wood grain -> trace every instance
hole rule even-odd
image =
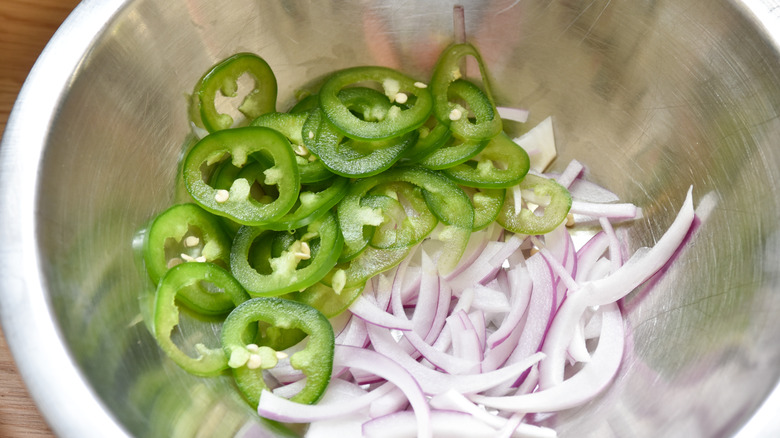
[[[4,132],[9,115],[17,95],[29,71],[45,45],[65,18],[80,1],[74,0],[0,0],[0,132]],[[17,369],[1,331],[0,332],[0,438],[50,438],[54,435],[42,417],[29,395]]]

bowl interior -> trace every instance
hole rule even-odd
[[[779,331],[780,205],[775,191],[780,181],[780,59],[777,49],[743,7],[728,1],[648,0],[633,2],[550,0],[464,1],[467,36],[483,53],[499,105],[530,109],[529,127],[552,115],[559,153],[552,170],[560,170],[573,158],[586,165],[589,178],[643,208],[644,217],[624,227],[630,248],[651,245],[669,224],[691,185],[701,218],[700,229],[652,289],[635,291],[622,305],[630,327],[629,348],[615,385],[591,403],[548,420],[563,436],[722,436],[734,433],[778,382],[780,346],[773,338]],[[425,80],[437,55],[452,40],[452,2],[286,1],[263,2],[236,0],[231,2],[138,0],[127,2],[96,38],[74,73],[51,125],[38,178],[36,227],[47,297],[71,355],[105,405],[129,433],[140,436],[229,436],[255,429],[256,415],[231,391],[227,380],[191,378],[164,359],[143,322],[144,297],[150,291],[132,245],[144,223],[176,199],[176,167],[189,133],[186,96],[203,72],[216,61],[239,51],[257,52],[274,68],[279,84],[279,110],[290,107],[298,90],[336,69],[363,64],[393,66]],[[508,126],[520,133],[524,125]]]

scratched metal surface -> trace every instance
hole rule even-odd
[[[280,109],[291,103],[298,84],[311,83],[334,69],[361,64],[388,65],[427,78],[436,55],[452,38],[452,1],[230,1],[86,1],[82,3],[41,58],[8,125],[2,151],[2,299],[3,328],[27,382],[55,432],[63,436],[236,436],[255,426],[252,414],[228,389],[226,381],[193,379],[164,362],[142,319],[147,288],[131,247],[137,229],[175,198],[175,167],[188,132],[185,95],[210,64],[237,51],[256,51],[272,65],[280,82]],[[590,178],[644,208],[644,218],[629,227],[631,248],[652,244],[670,222],[691,184],[702,219],[700,230],[651,293],[639,289],[623,303],[631,334],[624,364],[614,385],[594,402],[550,420],[563,437],[719,437],[735,435],[778,383],[780,352],[780,239],[778,189],[780,174],[780,63],[776,1],[737,2],[688,0],[587,0],[457,1],[465,6],[467,37],[480,48],[491,71],[497,99],[504,105],[529,108],[531,124],[553,115],[561,154],[553,167],[560,169],[573,157],[587,165]],[[776,419],[745,432],[758,437],[778,424]]]

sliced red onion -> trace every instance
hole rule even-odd
[[[618,202],[620,199],[615,193],[599,185],[581,178],[575,179],[568,188],[572,196],[573,200],[598,203],[611,203]]]
[[[511,354],[507,362],[510,364],[529,356],[539,350],[554,310],[555,297],[552,281],[552,271],[549,265],[538,252],[527,260],[527,269],[533,283],[533,287],[527,311],[528,317],[515,350]]]
[[[531,278],[528,274],[526,268],[519,266],[507,271],[512,289],[512,301],[510,310],[506,317],[498,329],[487,338],[487,343],[490,348],[495,348],[499,343],[503,342],[518,325],[524,315],[529,302],[533,285]]]
[[[596,263],[604,254],[609,247],[610,240],[604,231],[600,231],[593,236],[577,251],[578,269],[575,276],[576,282],[583,282],[589,279],[589,275],[591,270]]]
[[[485,314],[483,311],[479,309],[468,313],[468,319],[466,322],[471,324],[471,328],[475,331],[477,338],[477,342],[480,348],[480,360],[482,360],[486,343],[487,333],[487,328]]]
[[[613,268],[613,272],[620,268],[623,263],[623,257],[620,250],[620,243],[612,225],[607,218],[602,217],[598,219],[601,226],[608,238],[609,248],[609,256]]]
[[[586,344],[586,339],[584,335],[583,321],[581,319],[575,326],[575,330],[573,334],[567,350],[568,355],[571,357],[572,362],[589,362],[591,358],[590,352],[588,350]]]
[[[369,417],[374,418],[379,417],[403,410],[407,409],[409,405],[409,401],[405,394],[397,387],[391,383],[387,382],[382,385],[391,385],[392,389],[386,393],[383,397],[379,398],[371,403],[368,412]]]
[[[414,331],[426,339],[432,329],[439,305],[439,301],[441,297],[440,284],[440,280],[433,262],[426,252],[422,249],[421,254],[420,279],[420,285],[418,289],[418,298],[411,319],[413,325]]]
[[[681,245],[688,233],[695,218],[692,199],[692,192],[690,188],[680,211],[674,221],[663,235],[652,248],[646,251],[638,251],[619,269],[612,275],[593,282],[593,287],[588,292],[588,305],[601,305],[617,301],[637,287],[664,266]]]
[[[665,265],[677,251],[689,232],[695,218],[692,201],[692,193],[690,188],[680,211],[670,227],[651,249],[640,249],[622,266],[612,274],[600,279],[585,283],[577,293],[573,294],[563,303],[551,326],[542,351],[549,355],[540,368],[540,387],[549,388],[562,382],[567,350],[579,319],[587,307],[607,304],[617,301],[637,287]]]
[[[477,283],[484,284],[493,278],[506,260],[519,249],[522,243],[522,238],[516,235],[512,235],[506,242],[489,242],[486,246],[479,259],[470,266],[461,271],[458,275],[446,279],[455,291],[465,289]]]
[[[468,396],[472,401],[490,408],[495,408],[515,412],[553,412],[568,409],[579,405],[591,399],[600,393],[613,379],[621,364],[624,345],[624,325],[621,313],[616,304],[603,305],[603,318],[601,335],[591,361],[573,376],[554,386],[529,394],[501,397],[489,397],[478,395]]]
[[[580,288],[579,284],[574,279],[571,274],[550,251],[546,248],[541,248],[539,253],[544,259],[552,270],[557,278],[559,278],[565,289],[574,291]],[[558,303],[556,302],[554,307],[558,308]]]
[[[587,281],[592,282],[606,277],[613,272],[612,263],[608,258],[602,258],[597,261],[592,268],[589,274]]]
[[[370,299],[361,295],[350,305],[349,310],[356,316],[368,323],[389,329],[393,329],[405,331],[410,331],[413,327],[412,321],[406,318],[396,316],[381,309]]]
[[[344,437],[357,437],[361,436],[362,430],[362,424],[370,419],[367,414],[359,413],[332,419],[319,421],[311,423],[306,430],[306,438],[321,438]],[[271,438],[266,424],[260,433],[252,438]],[[251,437],[240,437],[243,438],[249,438]]]
[[[435,436],[453,438],[494,438],[497,430],[474,418],[467,414],[453,411],[431,411],[430,426]],[[402,438],[418,436],[413,421],[413,414],[407,411],[402,411],[382,417],[378,417],[363,424],[362,433],[365,438]]]
[[[444,278],[449,280],[459,275],[462,271],[470,266],[480,258],[488,243],[498,241],[503,233],[503,228],[494,223],[482,230],[471,234],[463,255],[460,261],[453,271],[446,275]]]
[[[366,328],[365,321],[357,317],[352,317],[348,323],[335,340],[335,344],[349,346],[364,347],[368,341],[368,336]]]
[[[494,346],[488,346],[481,364],[481,368],[483,372],[493,371],[499,368],[505,364],[510,356],[518,346],[518,342],[520,338],[528,316],[527,311],[518,322],[511,330],[507,336],[502,336],[502,339],[497,341]]]
[[[553,126],[551,117],[548,117],[520,137],[513,140],[526,150],[529,156],[530,160],[531,169],[540,172],[544,171],[557,156],[557,152],[555,143]]]
[[[636,205],[629,203],[594,203],[590,202],[573,200],[571,206],[570,213],[596,218],[605,217],[612,219],[633,219],[637,217],[639,213],[639,209]]]
[[[375,349],[386,356],[391,357],[412,374],[426,394],[436,394],[452,388],[465,393],[475,393],[480,392],[507,381],[516,379],[525,371],[544,357],[543,354],[532,354],[517,362],[494,371],[478,374],[451,375],[426,367],[412,358],[402,350],[388,332],[374,326],[368,326],[369,336]]]
[[[583,173],[584,167],[581,163],[576,160],[571,160],[562,173],[554,178],[558,183],[568,189],[575,180]]]
[[[452,389],[441,394],[432,397],[430,401],[431,406],[435,409],[434,413],[440,411],[449,411],[460,412],[467,414],[480,421],[496,429],[502,429],[508,426],[508,422],[506,418],[487,412],[484,408],[477,406],[464,395]],[[557,434],[554,429],[529,424],[519,423],[513,426],[510,437],[534,437],[539,438],[556,437]]]
[[[530,368],[528,374],[522,384],[515,389],[515,394],[518,395],[531,393],[538,385],[539,379],[539,363]]]
[[[479,336],[475,328],[467,314],[462,310],[448,317],[454,321],[451,326],[453,356],[472,363],[472,367],[453,374],[479,373],[479,364],[482,360],[483,348],[479,341]]]
[[[497,109],[500,117],[503,119],[509,120],[521,123],[525,123],[528,119],[529,111],[525,109],[505,107],[498,106]]]
[[[508,299],[505,293],[487,286],[479,284],[474,286],[474,296],[471,305],[472,308],[481,310],[488,313],[506,313],[510,311],[511,307]]]
[[[366,392],[358,386],[340,379],[332,379],[322,400],[318,404],[310,405],[293,402],[288,399],[304,386],[292,384],[287,386],[301,386],[292,391],[284,389],[271,392],[263,391],[259,400],[258,411],[260,415],[266,418],[293,423],[309,423],[337,418],[355,413],[368,407],[371,402],[383,396],[392,389],[393,385],[386,385],[370,392]]]
[[[448,373],[457,374],[462,374],[472,372],[477,369],[481,358],[469,357],[465,355],[451,355],[437,349],[427,343],[414,331],[404,333],[404,338],[429,362],[438,368]],[[461,339],[453,333],[453,340],[460,342],[468,342],[467,347],[471,349],[470,352],[473,353],[476,346],[465,337]],[[466,335],[466,331],[464,330],[457,335]],[[461,327],[463,324],[459,320]]]
[[[523,417],[526,415],[522,414],[513,414],[506,422],[499,432],[496,438],[511,438],[514,434],[516,430],[522,423]]]
[[[431,323],[430,328],[424,339],[428,344],[433,344],[440,335],[444,326],[450,307],[452,300],[452,288],[441,279],[439,280],[439,290],[437,306],[433,321]]]
[[[556,436],[553,430],[530,425],[522,421],[526,412],[534,414],[529,421],[541,420],[537,414],[571,408],[596,396],[610,383],[621,364],[624,340],[622,316],[615,302],[661,269],[679,249],[693,222],[691,191],[675,221],[652,249],[641,249],[623,264],[625,251],[611,221],[639,213],[633,204],[616,204],[608,191],[593,190],[581,178],[584,168],[574,160],[557,179],[595,198],[609,199],[610,204],[577,200],[577,214],[594,217],[603,229],[576,251],[571,234],[563,225],[547,235],[531,238],[540,252],[526,260],[522,247],[527,252],[530,239],[510,234],[506,241],[490,240],[501,235],[495,229],[481,232],[454,271],[445,278],[437,274],[434,261],[440,254],[421,250],[405,259],[397,268],[370,281],[363,296],[350,306],[354,318],[336,320],[339,341],[350,341],[372,349],[336,346],[365,352],[363,366],[334,363],[334,371],[351,370],[343,376],[354,379],[334,404],[323,398],[321,413],[272,405],[278,415],[309,416],[305,423],[322,417],[332,430],[339,430],[337,416],[365,422],[361,431],[367,436],[413,436],[417,433],[472,436]],[[280,371],[271,371],[283,384],[302,378],[282,362]],[[563,371],[568,359],[584,364],[574,375],[564,380]],[[280,394],[291,394],[304,380],[275,389]],[[585,340],[598,337],[598,344],[591,356]],[[391,363],[378,367],[368,359],[378,356]],[[406,383],[397,388],[388,382],[387,374]],[[421,418],[430,415],[429,430],[421,430]],[[350,392],[366,384],[375,389],[366,393]],[[500,416],[479,407],[475,403],[503,412]],[[276,400],[267,396],[267,403],[290,403],[286,399]],[[431,411],[423,394],[431,395],[430,406],[439,410]]]
[[[381,376],[398,387],[406,396],[413,409],[416,422],[413,422],[416,432],[416,436],[420,438],[432,437],[430,418],[430,409],[417,381],[397,362],[379,353],[361,348],[336,346],[334,358],[334,363],[344,367],[364,369]]]

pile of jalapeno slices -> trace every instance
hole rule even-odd
[[[231,372],[246,399],[255,406],[261,391],[268,388],[261,372],[285,360],[308,376],[305,387],[291,400],[314,404],[322,395],[330,378],[334,347],[333,330],[328,319],[346,310],[373,276],[397,266],[422,240],[435,239],[442,243],[437,269],[444,274],[457,265],[472,233],[496,222],[510,232],[527,235],[548,233],[567,219],[572,197],[564,187],[541,175],[529,174],[529,155],[504,132],[482,59],[475,46],[467,43],[450,45],[442,54],[428,83],[387,67],[367,66],[349,68],[331,73],[317,92],[301,100],[287,112],[276,112],[277,82],[271,67],[262,58],[250,53],[235,54],[211,67],[196,85],[190,100],[191,123],[208,133],[186,151],[181,164],[181,178],[191,199],[168,208],[153,219],[146,233],[143,254],[146,270],[156,286],[152,328],[163,351],[182,368],[201,377]],[[221,322],[221,345],[211,348],[197,343],[194,355],[185,353],[170,337],[179,322],[179,308]],[[237,108],[249,121],[240,126],[216,107],[217,96],[236,96],[239,78],[249,74],[255,84]],[[477,61],[480,81],[466,79],[460,67],[467,57]],[[282,351],[308,337],[305,349],[288,356]],[[523,194],[527,194],[537,204],[530,209]]]

